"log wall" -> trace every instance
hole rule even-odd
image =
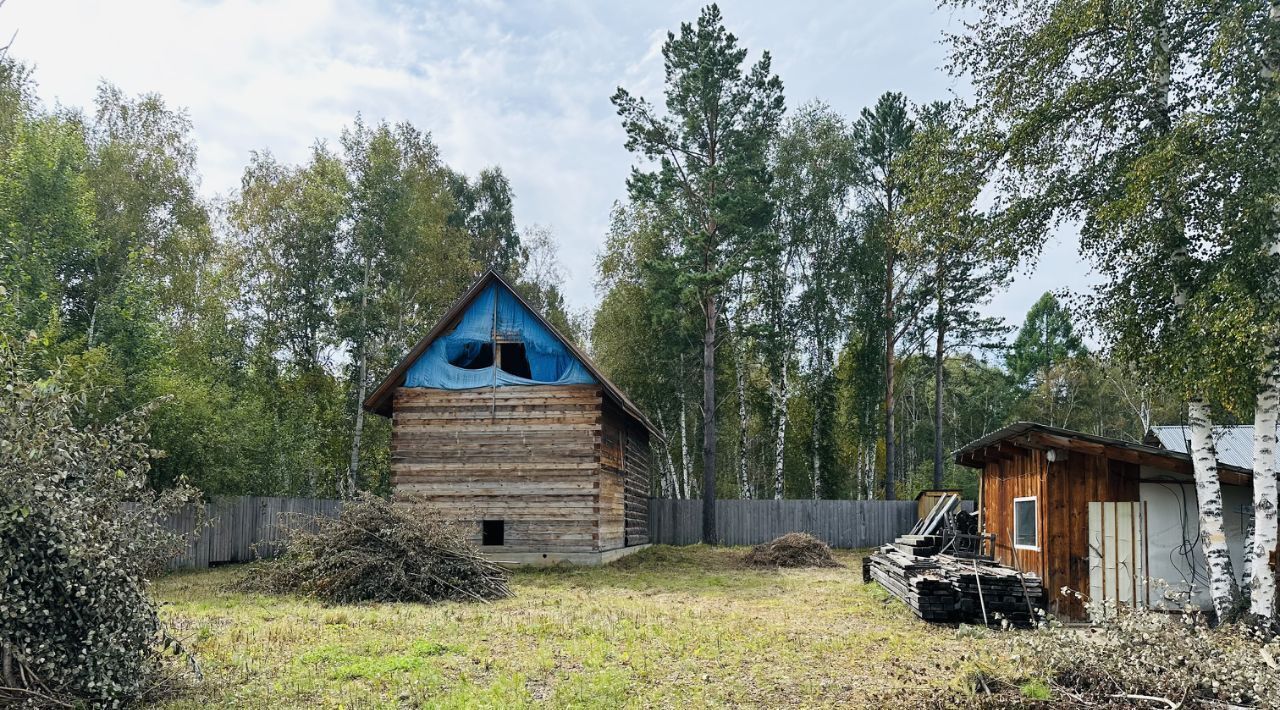
[[[625,540],[626,417],[605,415],[601,387],[593,385],[499,387],[493,390],[454,391],[422,388],[399,388],[394,395],[391,452],[392,484],[396,497],[445,517],[464,522],[474,543],[481,544],[481,520],[505,521],[503,552],[594,552],[623,547]]]

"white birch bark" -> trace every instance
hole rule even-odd
[[[1273,618],[1275,613],[1276,593],[1276,575],[1270,561],[1275,553],[1280,532],[1277,516],[1277,422],[1280,417],[1280,352],[1274,346],[1268,352],[1269,370],[1262,379],[1255,409],[1253,465],[1253,504],[1255,516],[1250,558],[1247,562],[1250,579],[1250,612],[1264,618]]]
[[[669,431],[666,425],[661,410],[657,413],[659,429],[663,438],[662,450],[665,457],[659,460],[659,464],[662,468],[661,484],[662,496],[668,499],[678,497],[675,469],[670,442]]]
[[[737,398],[739,422],[737,460],[738,480],[741,499],[752,499],[752,493],[748,473],[748,465],[747,452],[748,416],[745,396],[745,354],[740,339],[740,332],[733,335],[735,344],[735,353],[737,361],[735,365]]]
[[[681,457],[681,486],[680,497],[686,499],[691,498],[692,494],[690,487],[692,464],[689,456],[688,439],[687,406],[683,390],[679,396],[680,408],[680,435]]]
[[[776,500],[783,500],[784,485],[785,444],[789,413],[788,408],[788,368],[784,362],[781,374],[781,382],[773,390],[775,417],[773,474],[774,496]]]
[[[1203,398],[1195,398],[1188,403],[1188,422],[1191,434],[1191,443],[1203,553],[1208,570],[1210,597],[1219,622],[1228,620],[1238,597],[1238,588],[1232,565],[1223,519],[1223,503],[1209,405]]]

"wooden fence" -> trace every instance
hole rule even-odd
[[[185,534],[190,541],[186,552],[169,563],[171,568],[207,568],[212,564],[249,561],[257,558],[274,556],[285,525],[290,524],[290,514],[335,516],[343,503],[337,500],[297,498],[239,496],[216,498],[211,502],[168,516],[165,522],[169,530]]]
[[[807,532],[837,548],[867,548],[885,544],[908,532],[917,520],[917,504],[913,501],[794,500],[717,500],[716,505],[716,526],[720,544],[751,545],[767,542],[789,532]],[[702,500],[649,499],[649,523],[650,541],[655,544],[686,545],[699,543],[702,538]],[[965,510],[973,510],[972,501],[962,504]]]

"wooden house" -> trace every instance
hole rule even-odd
[[[971,443],[954,454],[959,464],[981,469],[978,507],[981,528],[994,537],[994,554],[998,562],[1042,576],[1052,611],[1064,618],[1079,619],[1085,616],[1084,605],[1076,598],[1059,593],[1063,586],[1096,599],[1161,608],[1180,608],[1186,602],[1209,608],[1191,458],[1185,448],[1167,448],[1156,441],[1140,444],[1032,423],[1016,423]],[[1252,510],[1252,473],[1247,467],[1219,461],[1226,531],[1237,573],[1242,572],[1244,543]]]
[[[409,504],[464,524],[475,542],[496,560],[532,563],[565,561],[588,564],[606,562],[648,543],[649,441],[657,432],[640,410],[591,363],[587,356],[553,327],[498,274],[490,271],[475,282],[365,400],[366,411],[392,418],[391,471],[394,495]]]

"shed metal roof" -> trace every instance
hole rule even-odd
[[[1214,426],[1214,438],[1217,455],[1220,462],[1246,469],[1253,469],[1254,425]],[[1183,425],[1152,426],[1152,432],[1162,448],[1183,453],[1189,453],[1190,428]]]

